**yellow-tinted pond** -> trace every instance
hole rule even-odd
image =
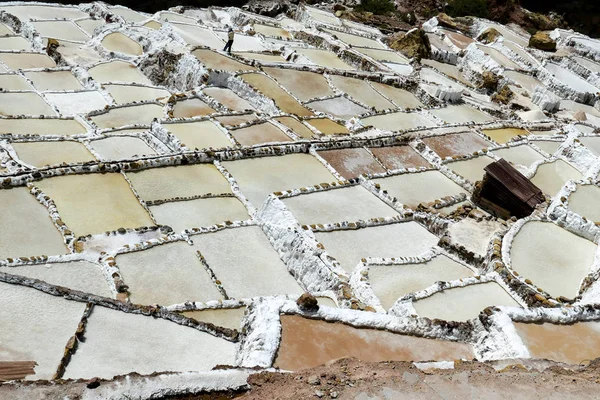
[[[53,116],[57,114],[54,111],[44,100],[41,96],[33,92],[5,92],[0,94],[0,115],[10,116],[13,115],[48,115]]]
[[[191,53],[202,63],[211,69],[228,71],[232,72],[241,71],[253,71],[257,68],[245,64],[211,50],[203,49],[197,49]]]
[[[130,85],[104,85],[105,88],[113,98],[117,104],[123,104],[140,101],[149,101],[169,97],[171,93],[164,89],[151,87],[146,87]]]
[[[0,53],[0,61],[10,69],[14,71],[21,69],[44,68],[53,68],[57,66],[53,59],[44,54],[32,53]]]
[[[79,142],[63,141],[45,141],[41,142],[34,142],[12,143],[12,146],[15,150],[20,160],[35,167],[43,167],[49,165],[55,165],[63,163],[80,163],[90,161],[94,161],[95,159],[85,146]]]
[[[154,118],[159,119],[164,117],[163,107],[155,104],[146,104],[144,105],[125,107],[113,109],[106,113],[91,117],[91,120],[101,129],[113,128],[135,124],[150,126]]]
[[[500,144],[504,144],[510,141],[515,137],[520,135],[525,136],[529,135],[529,132],[527,130],[519,128],[505,128],[501,129],[484,129],[482,132],[493,140]]]
[[[177,102],[173,107],[173,118],[186,118],[198,116],[202,116],[211,114],[216,111],[203,101],[197,98],[189,99]]]
[[[312,116],[312,113],[301,105],[291,96],[277,85],[277,83],[270,78],[261,74],[254,73],[250,74],[246,74],[242,75],[242,79],[264,94],[264,95],[273,99],[275,103],[282,111],[300,116]]]
[[[302,101],[305,101],[319,97],[326,97],[334,94],[327,81],[322,74],[305,71],[301,71],[273,68],[264,68],[263,70],[276,80],[283,86],[291,92],[294,96]]]
[[[197,148],[200,149],[215,148],[234,147],[233,143],[229,140],[223,131],[211,121],[198,121],[200,122],[183,123],[163,124],[163,127],[173,134],[187,147],[191,149]]]
[[[341,91],[346,93],[350,96],[364,104],[365,104],[378,110],[392,109],[396,107],[376,91],[364,80],[334,75],[331,75],[329,78],[334,85]]]
[[[86,133],[86,128],[77,121],[73,119],[49,119],[29,118],[27,119],[0,119],[0,133],[3,134],[26,135],[58,135],[63,136],[81,134]]]

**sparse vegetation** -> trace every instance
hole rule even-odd
[[[377,15],[381,15],[386,14],[392,12],[396,10],[394,3],[390,0],[361,0],[360,5],[355,8],[357,11],[361,11],[370,12]]]

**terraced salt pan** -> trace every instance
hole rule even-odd
[[[229,131],[231,134],[242,146],[250,146],[260,144],[278,142],[288,142],[293,140],[286,135],[283,131],[270,122],[266,122],[239,129]]]
[[[314,101],[306,104],[307,106],[316,111],[323,113],[332,115],[339,118],[347,120],[356,116],[364,114],[369,112],[369,110],[359,105],[344,97],[336,97],[330,99]]]
[[[257,119],[256,115],[252,113],[247,114],[233,115],[220,116],[215,118],[218,122],[225,126],[237,126]]]
[[[160,30],[163,25],[157,21],[151,20],[149,21],[142,26],[144,27],[155,30]]]
[[[231,189],[228,182],[213,164],[196,164],[194,165],[189,165],[155,168],[129,173],[127,175],[138,195],[146,201],[164,200],[179,197],[188,197],[202,195],[210,193],[217,194],[230,193]]]
[[[256,68],[240,62],[213,51],[205,49],[198,49],[192,52],[192,54],[209,69],[229,71],[231,72],[242,71],[255,71]]]
[[[242,79],[265,95],[273,99],[275,103],[283,112],[293,114],[300,116],[312,116],[312,113],[301,105],[291,96],[277,85],[275,81],[265,75],[253,73],[251,74],[246,74],[242,75]]]
[[[90,37],[80,29],[72,21],[38,21],[31,23],[39,34],[43,37],[81,42],[85,42],[91,39]]]
[[[307,11],[311,18],[323,23],[339,26],[342,25],[341,21],[332,14],[315,8],[306,7],[306,11]]]
[[[408,222],[351,230],[344,230],[328,232],[315,233],[316,238],[325,246],[325,250],[332,256],[336,258],[343,268],[350,273],[354,270],[361,259],[370,257],[385,258],[418,256],[428,251],[436,245],[439,239],[413,220]]]
[[[32,142],[12,143],[12,146],[15,150],[20,160],[32,166],[39,168],[49,165],[56,165],[64,163],[81,163],[96,160],[84,145],[78,142],[64,141],[43,141],[41,142]]]
[[[509,28],[503,25],[497,24],[490,24],[497,30],[507,39],[520,45],[521,46],[526,47],[528,46],[528,42],[527,38],[515,32]]]
[[[295,315],[281,315],[282,338],[275,362],[275,366],[285,370],[298,370],[314,367],[335,359],[346,357],[354,357],[367,362],[390,361],[415,361],[469,359],[473,358],[472,350],[468,344],[436,340],[398,334],[372,329],[359,329],[339,323],[333,323],[303,318]],[[319,337],[318,341],[313,339]]]
[[[147,104],[143,105],[126,107],[112,109],[106,113],[94,116],[91,117],[92,122],[100,129],[116,128],[135,124],[150,126],[154,118],[159,119],[164,117],[163,107],[155,104]]]
[[[490,306],[509,306],[518,307],[519,305],[501,286],[494,282],[479,284],[449,289],[436,293],[429,297],[413,302],[413,306],[421,317],[436,318],[448,321],[466,321],[477,317],[482,310]]]
[[[56,115],[53,109],[45,102],[43,98],[36,93],[32,92],[5,92],[0,94],[0,115],[10,116],[25,115],[47,115],[52,116]]]
[[[203,302],[222,299],[222,296],[199,260],[193,248],[185,242],[175,242],[154,247],[146,250],[118,255],[116,261],[123,279],[129,287],[130,297],[131,302],[137,304],[157,304],[166,305],[182,303],[188,301],[199,301]]]
[[[558,141],[532,141],[531,143],[538,147],[542,150],[551,155],[553,155],[558,149],[562,144],[562,142]],[[582,139],[584,138],[580,138],[580,140]]]
[[[88,72],[93,79],[100,83],[117,82],[132,83],[136,83],[144,85],[150,85],[152,84],[147,77],[142,74],[133,64],[118,60],[115,60],[100,64],[89,69]]]
[[[552,63],[546,63],[545,68],[549,71],[561,82],[578,91],[586,93],[592,93],[594,94],[598,92],[598,88],[590,84],[574,73],[569,70],[562,67],[556,64]]]
[[[581,141],[581,143],[595,154],[600,157],[600,136],[597,137],[581,137],[577,138]],[[538,142],[535,143],[538,144]]]
[[[49,90],[80,90],[84,88],[81,84],[70,71],[54,71],[50,72],[40,71],[31,71],[23,73],[27,78],[32,81],[36,89],[44,91]]]
[[[234,42],[232,46],[232,50],[241,51],[263,51],[267,49],[261,44],[259,39],[253,36],[245,35],[237,33],[235,36]],[[228,33],[224,31],[216,32],[216,35],[224,42],[228,41]]]
[[[483,129],[482,132],[496,142],[500,144],[504,144],[510,142],[514,138],[518,136],[526,136],[530,134],[527,130],[519,128],[502,128],[500,129]]]
[[[302,101],[307,101],[319,97],[325,97],[334,95],[325,77],[321,74],[305,71],[299,71],[274,68],[263,68],[264,71],[276,80],[283,86],[291,92],[294,96]]]
[[[569,209],[583,216],[592,221],[599,223],[600,221],[600,209],[598,206],[600,199],[600,187],[593,185],[586,185],[582,186],[578,186],[576,191],[569,196]]]
[[[111,137],[90,142],[90,146],[105,160],[119,160],[136,158],[140,156],[153,155],[157,153],[142,140],[136,137],[118,136],[116,137]]]
[[[104,25],[104,21],[100,19],[85,19],[83,20],[75,21],[75,24],[82,30],[90,36],[93,36],[95,29],[99,27]]]
[[[61,255],[67,252],[62,236],[53,224],[46,209],[30,194],[28,189],[24,187],[18,187],[11,189],[0,189],[0,203],[5,211],[0,221],[0,259],[13,258],[35,255]]]
[[[518,166],[521,166],[529,168],[534,162],[539,161],[545,159],[542,155],[529,146],[527,145],[521,145],[502,149],[494,150],[494,154]]]
[[[235,361],[236,344],[199,331],[195,329],[182,326],[163,319],[158,319],[137,314],[130,314],[112,310],[97,306],[88,320],[86,327],[86,341],[80,344],[65,373],[65,378],[87,378],[96,377],[107,378],[132,372],[147,374],[160,371],[173,371],[178,372],[208,370],[219,364],[233,365]],[[114,341],[114,326],[119,326],[119,340],[129,344],[125,347],[109,345]]]
[[[352,46],[372,48],[379,49],[385,49],[386,47],[376,40],[360,36],[332,30],[324,28],[323,31],[337,37],[341,41],[347,44]]]
[[[491,143],[485,140],[475,133],[473,132],[466,132],[462,133],[440,136],[430,137],[422,139],[424,143],[442,158],[469,154],[491,146]]]
[[[526,90],[532,95],[535,89],[535,88],[540,86],[544,86],[540,81],[532,76],[514,71],[505,71],[504,74],[507,78],[511,79]]]
[[[390,146],[392,147],[370,148],[371,153],[387,168],[391,170],[413,168],[430,167],[430,164],[425,159],[409,146]]]
[[[6,91],[21,90],[33,90],[32,86],[23,78],[19,75],[11,74],[4,75],[0,75],[0,88]]]
[[[233,111],[238,111],[255,110],[255,107],[246,100],[237,95],[236,93],[229,89],[225,88],[214,87],[210,87],[203,90],[203,93],[213,98],[223,105],[229,109]]]
[[[369,85],[366,81],[358,79],[351,78],[335,75],[331,75],[329,78],[332,83],[342,92],[346,93],[350,96],[364,104],[365,104],[378,110],[392,109],[396,107],[382,96]]]
[[[150,209],[155,218],[156,222],[161,225],[168,225],[176,232],[180,232],[186,229],[206,227],[227,221],[236,221],[247,220],[249,217],[246,209],[237,198],[230,197],[228,198],[208,198],[186,201],[170,202],[155,206],[151,206]]]
[[[227,229],[211,233],[194,236],[194,248],[202,253],[211,269],[224,288],[230,298],[237,298],[237,299],[279,294],[289,294],[298,295],[304,292],[289,272],[269,242],[260,227],[253,226],[239,228]]]
[[[388,62],[402,64],[408,64],[409,60],[397,52],[377,49],[369,48],[354,48],[354,50],[362,54],[372,58],[378,61],[384,62]]]
[[[471,38],[467,36],[463,35],[459,33],[444,29],[440,29],[453,44],[461,49],[465,49],[469,44],[474,42],[475,41]]]
[[[0,312],[0,321],[4,327],[19,327],[19,329],[0,329],[0,340],[2,344],[0,355],[3,361],[34,361],[38,364],[35,368],[35,374],[28,376],[28,379],[52,379],[61,360],[67,342],[76,330],[85,308],[85,303],[69,301],[62,298],[45,294],[39,291],[21,286],[2,283],[0,287],[2,294]]]
[[[294,215],[300,224],[333,223],[347,221],[354,222],[360,220],[367,220],[373,218],[396,216],[398,213],[361,186],[351,187],[320,192],[288,198],[283,200],[287,207]]]
[[[384,65],[392,71],[397,74],[406,76],[410,75],[413,71],[413,70],[412,66],[406,64],[388,63],[384,63]]]
[[[160,88],[136,86],[132,85],[104,85],[104,87],[115,101],[118,104],[124,104],[133,102],[157,100],[158,99],[167,98],[171,95],[169,91]]]
[[[393,102],[398,106],[404,109],[409,108],[423,107],[423,104],[411,93],[405,90],[393,87],[393,86],[383,84],[375,82],[371,82],[371,85],[380,93],[389,99]]]
[[[44,68],[53,68],[57,66],[53,59],[44,54],[32,53],[0,53],[0,61],[11,70],[15,71],[21,69]]]
[[[580,365],[592,360],[600,355],[600,323],[596,322],[581,322],[570,325],[559,325],[548,323],[539,324],[529,323],[515,323],[514,325],[518,334],[528,350],[531,358],[547,359],[574,365]]]
[[[287,63],[287,61],[279,55],[267,54],[260,53],[244,52],[235,52],[234,54],[242,57],[247,59],[260,61],[267,62],[272,63],[270,62],[281,63]]]
[[[490,157],[486,156],[481,156],[473,158],[464,161],[460,161],[444,164],[454,172],[473,183],[482,179],[485,173],[484,168],[495,161],[495,160]]]
[[[361,120],[361,121],[364,126],[372,126],[379,129],[393,131],[412,129],[419,127],[428,127],[435,126],[435,123],[417,113],[396,112],[394,113],[379,115],[365,118]]]
[[[596,73],[600,73],[600,64],[597,63],[586,58],[577,56],[572,56],[572,57],[575,61],[589,70]]]
[[[532,221],[525,224],[514,239],[510,253],[513,269],[555,297],[562,296],[572,298],[577,295],[582,280],[590,271],[597,246],[593,243],[553,224],[536,221]],[[565,249],[569,249],[568,253]]]
[[[222,50],[225,45],[225,43],[216,36],[213,32],[208,29],[193,25],[188,25],[176,23],[170,23],[176,33],[185,41],[189,44],[195,46],[206,46],[213,49]]]
[[[181,22],[191,24],[197,23],[195,19],[184,16],[183,15],[171,12],[162,12],[161,11],[159,20],[162,22]]]
[[[200,311],[195,311],[181,312],[184,316],[204,322],[231,329],[240,330],[241,324],[245,313],[246,307],[238,307],[240,308],[226,309],[207,309]]]
[[[97,91],[81,91],[83,92],[67,93],[46,93],[45,96],[48,102],[57,108],[59,112],[62,116],[70,116],[78,114],[86,114],[92,111],[104,109],[108,104],[102,95]]]
[[[384,173],[385,171],[382,167],[371,155],[365,148],[350,148],[349,149],[331,150],[319,151],[319,155],[325,159],[332,167],[346,179],[352,179],[364,174]]]
[[[521,68],[517,64],[503,54],[497,50],[493,48],[479,44],[476,44],[477,48],[482,51],[492,59],[502,66],[508,68],[516,70]]]
[[[453,78],[456,79],[465,85],[471,87],[472,85],[462,74],[460,70],[456,66],[449,64],[442,63],[434,60],[429,60],[425,59],[421,61],[423,64],[428,65]]]
[[[177,102],[173,107],[173,118],[186,118],[198,116],[202,116],[211,114],[215,112],[215,110],[203,101],[197,98],[189,99]]]
[[[137,23],[142,22],[149,18],[133,10],[127,8],[117,7],[109,7],[110,12],[120,16],[126,20],[126,21],[131,22]]]
[[[64,60],[71,66],[79,66],[84,68],[88,68],[99,63],[99,62],[104,61],[101,55],[92,47],[85,44],[74,42],[62,41],[56,52],[61,54]]]
[[[297,48],[293,48],[296,52],[305,56],[315,64],[322,67],[335,69],[348,70],[355,70],[355,68],[347,64],[338,57],[332,52],[325,50],[315,49]]]
[[[11,28],[10,28],[6,25],[2,23],[0,23],[0,35],[4,36],[8,35],[12,35],[14,33]]]
[[[65,136],[86,133],[86,128],[77,121],[73,119],[50,119],[28,118],[26,119],[0,119],[0,134],[29,135],[54,135]]]
[[[291,154],[286,156],[276,157],[264,157],[240,160],[222,163],[225,168],[233,175],[239,185],[242,192],[252,202],[254,206],[260,208],[268,195],[276,191],[282,191],[295,188],[307,187],[324,182],[332,182],[336,180],[330,172],[313,156],[306,154]]]
[[[472,218],[466,218],[451,225],[448,230],[452,243],[464,246],[466,250],[482,257],[486,255],[489,245],[495,234],[506,230],[506,227],[499,222],[491,220],[486,220],[478,221]]]
[[[152,221],[131,190],[128,184],[121,174],[116,173],[100,174],[68,175],[55,177],[36,182],[36,185],[54,201],[62,219],[76,235],[81,236],[115,230],[122,227],[131,228],[155,225]]]
[[[462,104],[460,105],[450,105],[441,109],[429,110],[432,114],[441,119],[446,123],[466,123],[471,122],[475,123],[488,122],[494,120],[494,118],[485,113],[467,105]]]
[[[16,16],[20,19],[25,21],[32,20],[55,19],[75,19],[89,17],[89,15],[81,11],[76,7],[71,6],[41,5],[6,5],[1,7],[1,9]]]
[[[0,50],[5,51],[3,50],[16,51],[31,51],[31,45],[27,40],[20,36],[7,36],[5,37],[0,37]]]
[[[305,125],[299,121],[292,117],[281,117],[273,119],[276,121],[284,125],[294,131],[298,135],[303,138],[309,139],[313,136],[313,132]]]
[[[284,29],[277,27],[267,25],[259,24],[254,24],[253,27],[256,32],[269,37],[280,37],[286,39],[292,39],[291,33]]]
[[[27,265],[16,267],[0,267],[0,272],[17,275],[40,280],[53,285],[63,286],[68,288],[109,298],[113,296],[108,283],[102,272],[100,265],[95,264],[85,261],[73,261],[75,262],[57,263],[52,263],[36,265]]]
[[[370,267],[368,275],[370,284],[373,291],[377,296],[385,309],[389,309],[393,306],[397,299],[405,295],[425,289],[438,281],[443,281],[447,282],[471,276],[473,276],[473,272],[461,264],[445,256],[440,255],[424,263],[407,264],[397,265],[375,265]]]
[[[540,165],[537,170],[531,181],[545,193],[549,195],[554,195],[561,189],[566,181],[571,180],[577,180],[581,179],[581,173],[573,167],[561,160],[555,160],[557,161]]]
[[[325,135],[340,134],[345,134],[349,133],[348,129],[344,126],[328,118],[316,118],[312,119],[306,120],[306,123],[314,127],[320,132]]]
[[[164,124],[162,126],[177,137],[181,142],[191,149],[197,148],[199,149],[216,148],[233,147],[233,143],[228,138],[222,130],[211,121],[201,121],[197,122]]]
[[[532,66],[536,66],[540,63],[528,53],[514,43],[509,41],[505,41],[504,40],[503,45],[522,58],[528,63],[532,65]]]

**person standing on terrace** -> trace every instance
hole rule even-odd
[[[234,32],[232,28],[229,28],[228,35],[228,40],[223,50],[223,51],[227,51],[230,55],[231,53],[231,49],[233,44],[234,38]]]

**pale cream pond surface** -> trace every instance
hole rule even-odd
[[[366,361],[426,361],[429,368],[455,366],[454,377],[462,374],[460,360],[541,357],[575,364],[598,356],[598,259],[600,120],[597,98],[600,42],[561,28],[555,54],[528,48],[528,33],[475,17],[472,32],[450,30],[441,20],[421,21],[432,46],[431,57],[419,60],[397,52],[389,31],[346,19],[352,15],[323,4],[295,4],[283,15],[275,7],[255,16],[249,8],[189,5],[148,13],[101,2],[70,6],[32,2],[0,3],[0,327],[0,399],[70,398],[77,395],[110,399],[200,396],[244,391],[246,375],[276,368],[294,371],[350,356]],[[546,198],[527,218],[496,217],[490,204],[521,189],[504,181],[481,202],[476,195],[486,167],[503,158],[540,188]],[[480,88],[482,74],[497,73],[515,94],[504,105],[493,90]],[[472,37],[492,25],[503,34],[494,44],[484,46]],[[319,310],[306,310],[295,301],[306,292],[316,297]],[[310,395],[346,398],[324,386],[325,376]],[[231,27],[235,33],[231,54],[223,51]],[[85,388],[94,376],[100,379],[98,389]],[[42,381],[34,384],[4,381],[20,379]]]

